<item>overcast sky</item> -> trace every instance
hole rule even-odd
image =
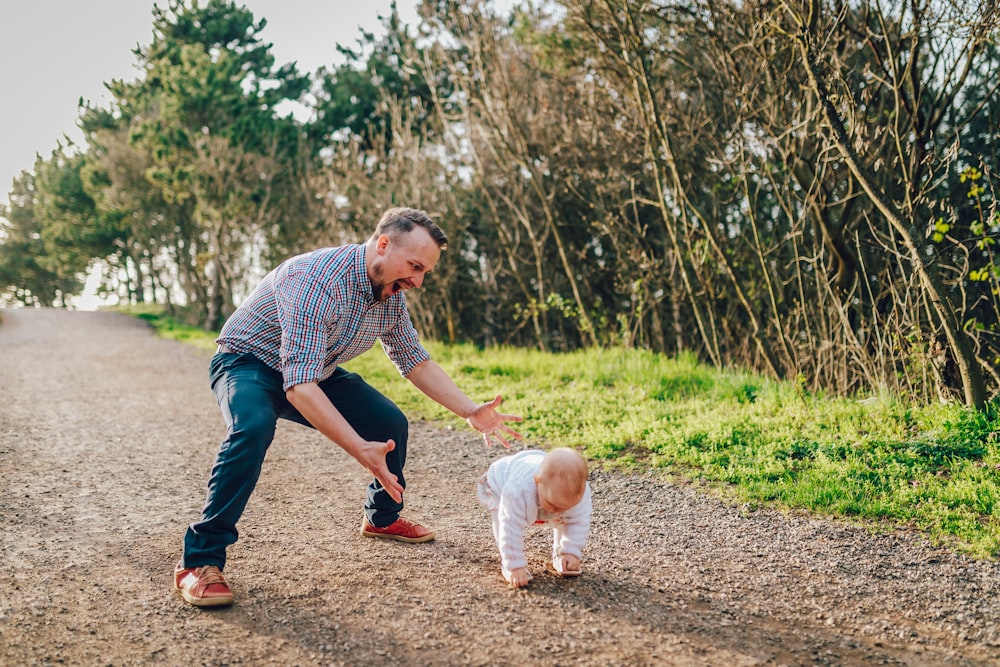
[[[80,97],[106,109],[111,100],[102,84],[113,79],[136,79],[134,49],[137,45],[148,46],[152,36],[152,9],[156,0],[34,0],[21,2],[10,0],[0,6],[0,198],[6,204],[13,179],[24,170],[32,171],[36,153],[47,158],[65,133],[77,143],[83,138],[76,125]],[[335,44],[356,47],[361,28],[377,33],[381,27],[377,16],[388,14],[391,0],[236,0],[253,12],[256,19],[268,19],[260,38],[271,43],[277,66],[295,60],[301,72],[312,74],[318,67],[339,62]],[[403,23],[415,23],[417,0],[398,0],[397,4]],[[158,0],[160,7],[167,7],[165,0]]]

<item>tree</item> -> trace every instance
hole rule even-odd
[[[427,70],[420,61],[408,60],[408,55],[420,52],[416,39],[401,22],[396,5],[393,0],[388,16],[380,17],[384,33],[380,36],[362,30],[356,49],[338,44],[337,49],[344,61],[335,67],[319,69],[314,87],[314,118],[309,124],[308,132],[313,146],[317,148],[346,141],[360,142],[362,149],[368,149],[378,143],[393,144],[391,104],[401,107],[419,135],[428,137],[433,135],[434,104],[449,96],[441,89],[449,85],[446,79],[436,76],[433,69]]]
[[[14,181],[8,204],[0,212],[3,222],[0,226],[0,303],[12,302],[28,306],[47,306],[55,303],[59,295],[59,278],[56,272],[45,267],[46,252],[42,238],[40,225],[34,214],[35,203],[34,178],[32,173],[24,171]]]
[[[940,188],[971,123],[987,104],[965,104],[967,82],[990,82],[972,97],[991,98],[996,63],[986,45],[997,27],[996,3],[988,3],[970,18],[958,5],[856,3],[834,7],[820,3],[706,3],[693,6],[596,0],[566,5],[567,23],[588,39],[582,43],[595,75],[609,82],[608,92],[638,114],[647,139],[646,158],[655,194],[644,203],[657,207],[669,245],[666,265],[678,267],[687,308],[681,315],[699,335],[701,353],[718,363],[760,367],[779,376],[797,374],[816,386],[920,388],[931,385],[921,374],[929,368],[944,397],[956,380],[966,403],[981,406],[986,397],[979,332],[990,326],[965,327],[971,313],[961,269],[971,243],[957,244],[944,254],[931,242],[936,210],[948,206]],[[628,128],[628,113],[614,119]],[[990,245],[981,232],[974,243]]]
[[[276,108],[286,100],[298,100],[308,87],[308,77],[298,74],[293,63],[276,69],[270,47],[257,37],[267,22],[256,22],[249,10],[221,0],[211,0],[204,6],[172,0],[166,9],[154,8],[153,43],[135,52],[146,77],[135,82],[113,82],[110,86],[116,100],[109,132],[127,132],[132,163],[145,164],[145,176],[156,189],[128,202],[117,198],[119,218],[132,220],[133,237],[147,247],[141,253],[151,261],[162,261],[167,243],[179,286],[206,329],[217,328],[233,306],[235,294],[244,293],[258,261],[268,264],[270,253],[281,253],[290,234],[308,222],[280,215],[284,203],[299,207],[302,176],[298,156],[303,137],[300,125],[290,116],[280,117]],[[127,187],[127,173],[105,164],[103,186],[110,192],[101,201],[111,204]],[[135,216],[134,204],[141,204],[150,225],[160,225],[160,236],[152,229],[135,229],[145,221]],[[107,134],[91,137],[105,148],[117,143]],[[115,160],[106,150],[99,159]],[[157,270],[161,283],[166,276]]]
[[[997,6],[981,7],[970,19],[964,6],[918,2],[860,15],[861,21],[854,22],[840,14],[828,14],[821,3],[811,0],[800,6],[787,5],[775,17],[775,29],[795,45],[809,82],[809,90],[819,103],[825,139],[833,146],[873,206],[881,214],[903,247],[902,257],[918,277],[921,293],[958,369],[966,404],[982,409],[988,397],[974,338],[963,328],[967,306],[943,287],[951,268],[927,254],[926,233],[931,211],[939,202],[932,184],[952,163],[946,148],[936,138],[951,108],[956,105],[973,60],[985,52],[988,41],[997,28]],[[874,60],[873,83],[887,88],[893,93],[886,129],[893,147],[885,175],[879,178],[877,158],[865,136],[867,111],[864,103],[871,94],[864,91],[856,96],[834,92],[834,87],[851,92],[850,72],[842,58],[824,48],[822,35],[841,30],[853,30]]]

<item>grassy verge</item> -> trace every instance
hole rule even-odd
[[[808,511],[858,521],[874,529],[904,527],[918,528],[935,541],[980,558],[1000,558],[1000,400],[995,399],[984,413],[953,405],[913,405],[890,395],[838,399],[805,392],[796,383],[778,382],[747,374],[715,371],[688,357],[670,358],[639,350],[586,350],[562,355],[510,348],[479,349],[466,345],[427,344],[430,353],[472,398],[486,402],[499,392],[506,398],[502,410],[525,416],[519,429],[529,443],[542,447],[565,445],[580,448],[593,462],[630,469],[649,470],[704,486],[708,490],[741,502]],[[401,377],[378,347],[345,365],[379,388],[412,417],[460,425],[460,420],[424,397]],[[211,335],[175,323],[149,310],[136,314],[151,322],[163,335],[208,349],[214,348]]]

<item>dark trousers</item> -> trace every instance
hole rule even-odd
[[[223,352],[212,357],[209,372],[211,385],[227,427],[226,437],[221,443],[209,480],[207,497],[201,519],[188,527],[184,540],[183,567],[214,565],[224,569],[227,547],[238,540],[237,524],[257,483],[266,453],[274,437],[277,420],[283,418],[311,426],[287,400],[282,385],[282,376],[252,355]],[[318,383],[326,395],[363,439],[374,441],[394,440],[396,448],[387,454],[387,466],[405,488],[404,470],[409,426],[406,417],[396,405],[357,375],[338,368],[330,378]],[[403,505],[393,500],[376,479],[367,488],[364,512],[373,526],[385,526],[396,520]]]

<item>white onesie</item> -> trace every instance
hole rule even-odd
[[[531,525],[547,525],[553,528],[552,560],[557,570],[561,555],[572,555],[582,560],[582,552],[589,535],[592,506],[590,485],[588,481],[581,501],[564,512],[550,513],[539,507],[536,484],[534,480],[545,454],[542,450],[526,450],[494,461],[478,481],[477,496],[482,505],[491,512],[493,533],[500,553],[503,576],[509,580],[511,570],[528,566],[524,551],[524,530]]]

